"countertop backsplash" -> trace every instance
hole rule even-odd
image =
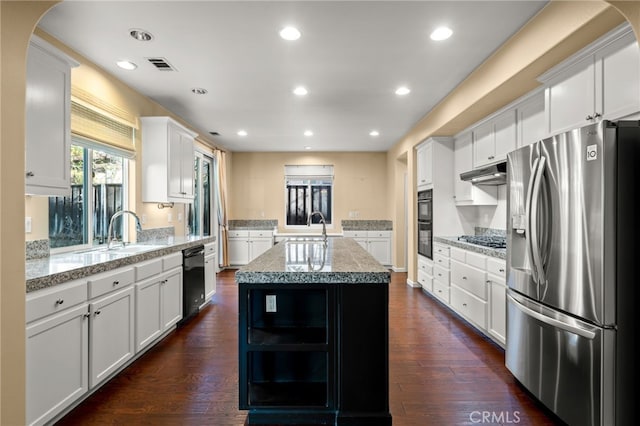
[[[175,237],[175,227],[164,227],[160,228],[145,229],[137,232],[137,242],[140,243],[162,241],[169,239],[167,238]]]
[[[25,251],[26,249],[26,260],[30,260],[44,258],[49,256],[50,252],[49,239],[42,239],[40,240],[26,241]]]
[[[491,236],[495,236],[506,237],[506,230],[504,229],[487,228],[481,227],[475,227],[474,230],[474,235],[478,236],[482,235]]]
[[[278,227],[278,219],[237,219],[228,221],[228,226],[230,230],[272,230]]]
[[[342,229],[346,231],[363,231],[367,230],[376,231],[391,230],[393,229],[393,225],[392,221],[388,220],[342,220],[341,223]]]

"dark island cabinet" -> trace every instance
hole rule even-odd
[[[388,401],[388,284],[255,284],[239,283],[239,408],[249,411],[246,424],[268,424],[391,425]]]

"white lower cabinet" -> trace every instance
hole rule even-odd
[[[211,299],[216,292],[216,253],[209,255],[205,256],[205,264],[204,268],[205,276],[205,303]]]
[[[89,332],[88,307],[86,300],[86,283],[81,283],[85,290],[85,302],[76,306],[28,324],[26,330],[26,419],[28,425],[39,425],[44,424],[61,412],[89,390]]]
[[[134,323],[134,287],[129,287],[115,292],[91,302],[89,311],[91,318],[89,329],[90,339],[90,358],[89,362],[90,374],[89,380],[91,389],[107,378],[132,358],[135,352],[134,335],[135,330]]]
[[[489,305],[487,331],[494,340],[504,347],[506,343],[506,302],[505,261],[491,258],[487,262],[487,281],[489,288]]]
[[[391,245],[392,231],[344,231],[343,233],[344,237],[352,238],[363,248],[367,251],[380,263],[388,266],[392,264],[391,253]]]
[[[245,265],[253,260],[273,246],[273,231],[247,230],[231,230],[228,234],[229,261],[231,265]]]

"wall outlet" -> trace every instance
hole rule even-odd
[[[31,233],[32,231],[32,218],[27,216],[26,218],[25,216],[25,233]]]
[[[178,213],[178,222],[182,222],[183,218],[183,214],[182,213]]]
[[[266,295],[266,309],[265,307],[266,312],[273,313],[277,312],[276,299],[276,295]]]
[[[172,214],[173,213],[168,213],[167,215],[167,219],[168,223],[171,223],[173,219]]]
[[[141,224],[145,224],[147,220],[147,216],[146,214],[142,214],[141,217]]]

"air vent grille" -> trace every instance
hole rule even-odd
[[[156,57],[152,58],[146,58],[147,60],[159,70],[162,71],[177,71],[165,58],[159,57]]]

